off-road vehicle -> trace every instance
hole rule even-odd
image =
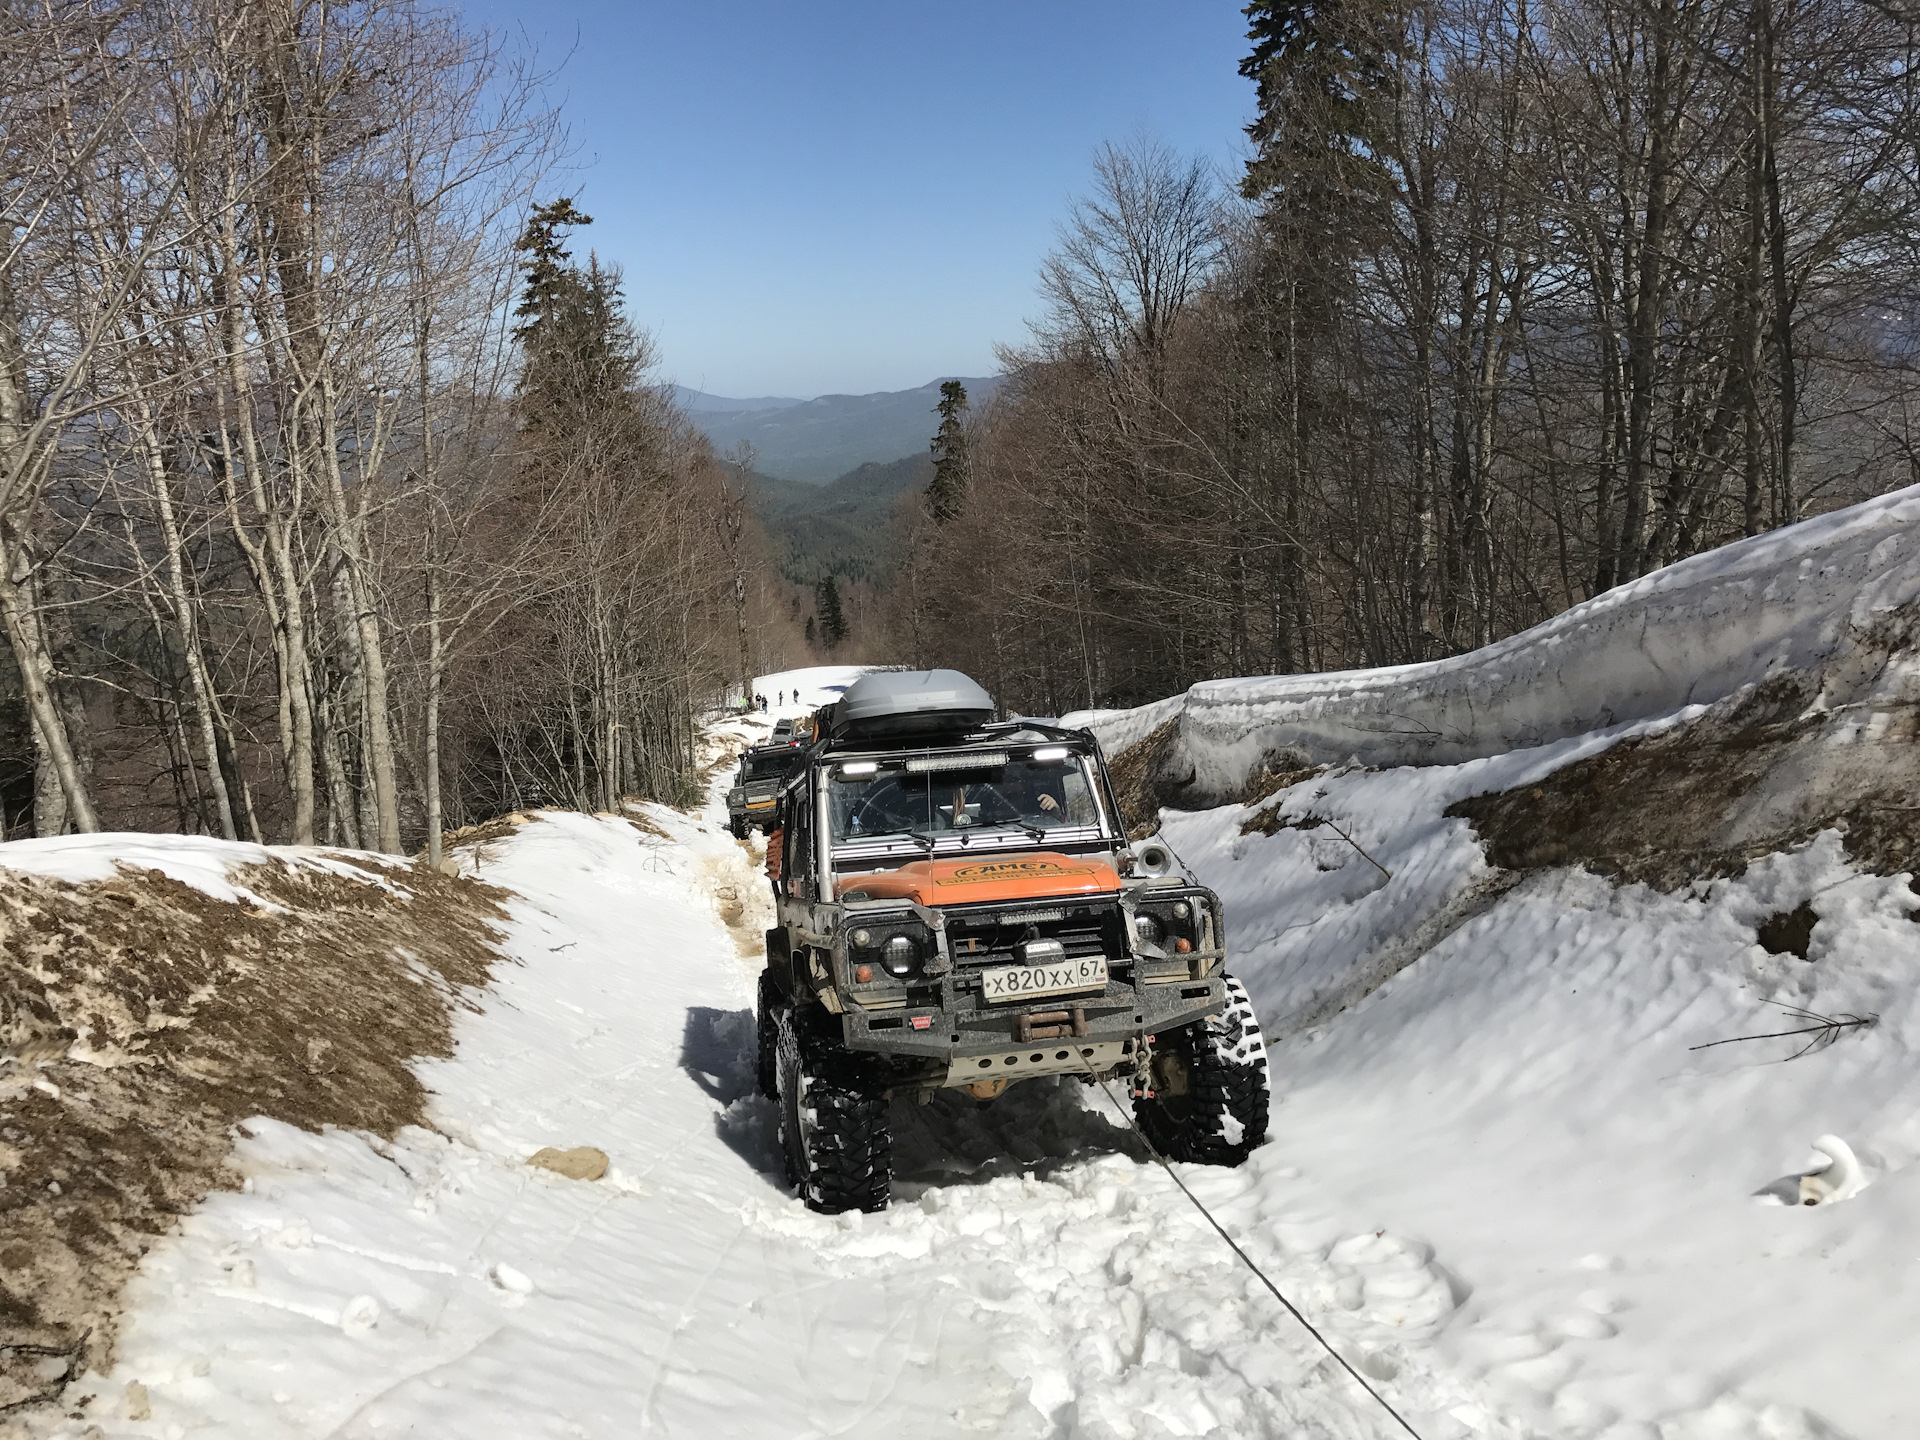
[[[826,1212],[884,1209],[890,1188],[888,1103],[896,1096],[925,1102],[947,1088],[990,1102],[1019,1080],[1064,1074],[1126,1083],[1143,1133],[1170,1159],[1237,1165],[1266,1135],[1269,1086],[1264,1043],[1244,989],[1224,972],[1225,936],[1219,897],[1174,869],[1170,851],[1153,840],[1129,844],[1102,753],[1090,733],[1023,719],[992,724],[990,697],[961,673],[934,671],[869,674],[820,714],[816,738],[783,789],[767,855],[777,908],[758,996],[758,1085],[777,1104],[788,1174],[809,1207]]]
[[[752,828],[768,829],[775,816],[780,789],[801,758],[800,747],[786,741],[750,749],[741,756],[734,783],[728,793],[729,828],[736,839],[744,839]]]

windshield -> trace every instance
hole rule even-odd
[[[762,757],[749,757],[747,761],[745,780],[749,783],[786,776],[792,768],[796,752],[780,752],[775,754]]]
[[[872,773],[850,775],[837,766],[830,788],[830,822],[835,842],[914,834],[928,837],[1010,828],[1040,838],[1048,831],[1098,826],[1099,816],[1083,761],[1073,757],[1040,760],[994,756],[982,767],[909,773],[902,762],[883,763]]]

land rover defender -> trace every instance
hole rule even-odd
[[[1125,1083],[1144,1134],[1168,1158],[1235,1165],[1265,1138],[1269,1087],[1264,1041],[1243,988],[1225,973],[1226,938],[1219,897],[1176,870],[1169,850],[1152,840],[1130,844],[1100,748],[1090,733],[1025,719],[993,723],[990,697],[958,671],[871,673],[819,714],[814,739],[781,791],[767,851],[776,911],[758,998],[758,1085],[777,1104],[788,1175],[811,1209],[884,1209],[890,1188],[888,1105],[895,1096],[924,1102],[951,1088],[988,1103],[1020,1080],[1057,1075]]]
[[[747,750],[741,757],[734,783],[727,795],[730,829],[735,838],[744,839],[752,828],[768,829],[774,820],[780,789],[801,759],[799,747],[786,741]]]

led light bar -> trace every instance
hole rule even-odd
[[[994,917],[999,923],[1006,924],[1041,923],[1059,921],[1065,919],[1065,911],[1058,909],[1043,909],[1003,913]]]
[[[1000,752],[981,752],[918,757],[906,760],[905,767],[907,771],[915,773],[968,769],[979,769],[1003,766],[1008,763],[1008,755]]]
[[[1067,748],[1063,746],[1040,748],[1032,752],[1031,759],[1036,762],[1048,762],[1066,759],[1069,753]]]
[[[866,761],[864,762],[850,762],[842,765],[840,773],[844,776],[864,775],[876,773],[877,769],[877,762]]]

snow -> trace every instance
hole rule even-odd
[[[767,714],[774,718],[805,715],[838,699],[841,692],[861,676],[881,667],[866,665],[808,667],[759,676],[754,679],[753,695],[765,697],[768,702]]]
[[[401,862],[360,852],[340,852],[317,847],[267,846],[198,836],[113,832],[13,841],[0,844],[0,868],[80,884],[112,879],[122,870],[155,870],[224,902],[243,900],[277,909],[231,879],[231,871],[243,865],[270,865],[319,869],[357,880],[390,884],[384,871]]]
[[[1859,873],[1835,833],[1670,895],[1567,868],[1498,877],[1453,801],[1523,785],[1632,736],[1687,725],[1710,700],[1842,650],[1889,608],[1920,594],[1920,492],[1905,493],[1679,565],[1476,656],[1391,672],[1227,682],[1094,722],[1112,739],[1180,715],[1190,745],[1226,778],[1276,742],[1361,750],[1384,768],[1338,767],[1265,803],[1337,824],[1242,833],[1243,805],[1164,816],[1165,839],[1224,900],[1235,963],[1266,1025],[1276,1100],[1270,1140],[1238,1171],[1183,1167],[1181,1175],[1288,1296],[1430,1440],[1907,1440],[1920,1430],[1920,1395],[1907,1368],[1920,1326],[1920,899],[1909,876]],[[723,765],[701,816],[646,807],[651,835],[620,819],[544,813],[485,850],[479,873],[514,893],[502,967],[459,1024],[454,1058],[423,1064],[434,1126],[387,1143],[254,1121],[235,1141],[244,1191],[211,1195],[149,1256],[129,1291],[116,1368],[69,1391],[97,1398],[61,1437],[667,1436],[1378,1440],[1403,1433],[1262,1290],[1144,1152],[1106,1095],[1063,1081],[1016,1087],[993,1106],[896,1104],[896,1205],[883,1215],[813,1216],[779,1182],[772,1107],[752,1092],[750,1004],[767,904],[756,850],[724,836]],[[1876,1019],[1795,1060],[1798,1039],[1691,1048],[1798,1024],[1784,1007]],[[569,1181],[524,1163],[537,1149],[585,1145],[612,1159],[602,1181]],[[1818,916],[1807,958],[1767,953],[1756,928],[1806,902]],[[46,865],[107,865],[153,839],[120,837],[28,857]],[[716,724],[716,751],[763,734],[771,716]],[[819,695],[818,670],[757,681]],[[192,871],[192,846],[144,851]]]
[[[1251,1168],[1291,1165],[1314,1177],[1334,1211],[1425,1243],[1472,1297],[1435,1339],[1427,1363],[1479,1380],[1477,1403],[1522,1434],[1623,1437],[1906,1436],[1920,1416],[1906,1366],[1920,1322],[1920,1174],[1918,927],[1909,878],[1856,875],[1832,832],[1801,853],[1765,858],[1743,876],[1667,896],[1567,869],[1531,878],[1343,1013],[1331,1012],[1397,968],[1387,951],[1485,873],[1467,822],[1440,818],[1451,799],[1524,778],[1552,758],[1536,751],[1466,765],[1327,776],[1285,793],[1283,808],[1333,818],[1394,877],[1299,830],[1241,836],[1242,807],[1168,817],[1167,838],[1224,897],[1242,972],[1274,1040],[1275,1137]],[[1875,1027],[1789,1064],[1796,1040],[1688,1051],[1690,1046],[1799,1024],[1774,1004],[1880,1016]],[[1798,1205],[1798,1175],[1827,1166],[1826,1139],[1843,1138],[1872,1186],[1817,1214]],[[1821,919],[1808,960],[1766,954],[1754,936],[1761,920],[1810,900]]]
[[[1920,597],[1920,485],[1702,554],[1606,592],[1517,636],[1471,653],[1422,664],[1359,671],[1205,682],[1180,697],[1131,711],[1081,711],[1061,723],[1091,727],[1111,750],[1123,749],[1174,714],[1201,794],[1235,792],[1270,750],[1301,745],[1315,762],[1353,761],[1378,766],[1460,762],[1562,739],[1713,702],[1782,668],[1805,668],[1830,655],[1886,612]]]

